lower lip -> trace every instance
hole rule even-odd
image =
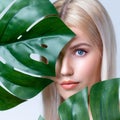
[[[63,89],[64,89],[68,90],[73,89],[77,87],[78,83],[72,83],[70,84],[63,84],[61,85]]]

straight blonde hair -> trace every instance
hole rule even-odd
[[[61,19],[62,19],[67,26],[73,26],[78,28],[79,29],[83,30],[98,47],[100,49],[102,49],[102,57],[101,76],[101,80],[106,80],[115,77],[116,73],[116,44],[114,31],[112,23],[110,18],[106,10],[101,4],[98,0],[57,0],[54,4],[54,5],[58,11],[59,14]],[[58,113],[57,114],[58,108],[59,106],[62,100],[62,99],[57,91],[55,84],[56,83],[53,83],[47,87],[43,92],[43,97],[45,116],[45,120],[59,120]]]

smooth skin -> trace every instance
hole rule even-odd
[[[70,27],[72,31],[76,34],[76,37],[74,38],[64,47],[59,56],[56,65],[56,84],[58,91],[63,99],[66,99],[84,88],[88,86],[88,92],[89,92],[92,85],[100,81],[101,71],[101,61],[102,57],[101,53],[102,53],[95,44],[93,44],[86,34],[78,29],[74,27]]]

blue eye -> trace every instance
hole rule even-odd
[[[85,52],[87,51],[83,50],[80,49],[76,51],[76,55],[79,56],[83,56],[87,53]]]

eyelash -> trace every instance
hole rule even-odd
[[[83,49],[76,49],[74,53],[75,53],[75,55],[83,57],[82,56],[85,56],[86,55],[87,51]],[[78,52],[80,52],[79,54]],[[81,52],[82,52],[82,53]],[[81,54],[81,55],[80,55]]]

